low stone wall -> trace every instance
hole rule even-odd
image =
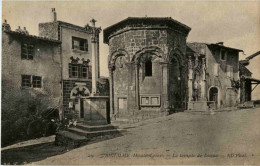
[[[208,111],[209,109],[208,105],[206,104],[209,102],[205,101],[192,101],[188,102],[188,110],[195,111]]]
[[[69,103],[71,101],[70,96],[70,94],[72,90],[76,85],[76,83],[85,83],[87,88],[90,90],[91,93],[92,85],[91,80],[63,80],[63,102],[64,114],[66,115],[68,113]],[[109,96],[109,83],[108,79],[102,78],[103,79],[99,79],[97,83],[97,87],[98,91],[101,96]]]

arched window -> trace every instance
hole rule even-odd
[[[147,60],[145,63],[145,76],[152,76],[152,61],[151,60]]]

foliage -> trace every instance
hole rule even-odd
[[[5,88],[1,88],[3,89],[2,94],[2,146],[3,146],[19,141],[43,136],[51,134],[56,131],[57,126],[56,126],[55,122],[48,119],[43,118],[42,115],[43,111],[48,109],[48,104],[50,103],[48,94],[37,93],[33,93],[28,90],[20,90],[16,91],[8,89],[8,92]]]

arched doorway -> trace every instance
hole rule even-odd
[[[74,101],[75,108],[75,112],[76,112],[79,114],[79,118],[84,118],[85,115],[84,110],[84,102],[83,97],[89,96],[90,94],[90,92],[88,88],[84,85],[77,85],[77,86],[73,88],[70,95],[70,99],[73,99]]]
[[[219,100],[218,102],[219,98],[219,95],[218,88],[214,87],[211,87],[209,91],[209,101],[211,101],[215,102],[215,105],[218,106],[219,104]]]

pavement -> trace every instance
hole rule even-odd
[[[27,162],[22,164],[45,165],[75,165],[82,164],[87,165],[100,164],[104,165],[141,164],[182,164],[189,165],[187,164],[228,165],[249,165],[260,164],[260,108],[253,109],[233,110],[214,112],[183,112],[177,113],[167,116],[141,122],[134,124],[122,125],[121,128],[127,128],[127,132],[122,136],[107,140],[86,145],[72,150],[62,151],[62,153],[54,153],[54,147],[47,147],[53,151],[53,155],[47,155],[43,157],[39,153],[39,159],[35,159],[31,162]],[[8,155],[15,155],[11,150]],[[38,149],[43,149],[48,152],[44,146]],[[31,155],[27,150],[27,155]],[[35,149],[33,152],[38,153]],[[19,153],[24,155],[24,152]]]

